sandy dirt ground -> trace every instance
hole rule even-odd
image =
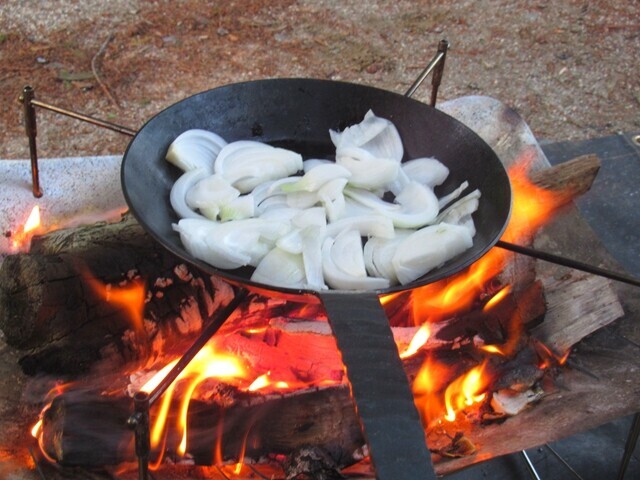
[[[636,55],[640,48],[640,2],[636,0],[558,2],[494,0],[472,1],[334,1],[322,0],[194,1],[89,0],[77,1],[4,0],[0,5],[0,158],[29,158],[18,97],[24,85],[31,84],[41,100],[136,129],[161,109],[192,94],[227,83],[271,77],[311,77],[358,82],[403,93],[433,56],[439,39],[446,38],[451,43],[441,94],[442,100],[469,95],[490,95],[512,106],[525,118],[538,138],[548,140],[580,139],[640,130],[640,70]],[[129,138],[44,111],[39,114],[38,146],[41,157],[114,154],[123,153]],[[425,85],[415,95],[426,102],[430,89]]]
[[[451,43],[440,98],[446,100],[468,95],[484,95],[497,98],[518,110],[540,140],[577,140],[640,130],[640,0],[572,0],[559,2],[496,0],[471,1],[347,0],[168,1],[118,0],[0,0],[0,159],[28,159],[29,152],[22,122],[22,108],[17,99],[24,85],[32,85],[41,100],[136,129],[157,112],[187,96],[227,83],[274,77],[310,77],[356,82],[404,93],[434,54],[439,40],[445,38]],[[41,157],[89,156],[124,153],[129,137],[38,110],[38,149]],[[27,380],[16,368],[19,355],[0,341],[0,437],[19,438],[25,430],[15,419],[33,418],[29,401],[44,395],[25,388]],[[0,478],[41,479],[26,450],[0,449]],[[429,87],[424,85],[415,96],[427,102]]]

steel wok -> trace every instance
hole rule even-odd
[[[490,147],[471,130],[453,118],[425,104],[398,94],[372,87],[333,81],[302,79],[271,79],[222,86],[184,99],[156,115],[140,129],[127,148],[122,163],[122,185],[126,200],[133,214],[146,231],[171,252],[206,271],[220,276],[239,286],[264,293],[320,298],[326,308],[346,369],[378,478],[435,478],[429,466],[430,461],[411,395],[386,318],[378,302],[379,294],[414,288],[445,278],[465,268],[478,259],[498,241],[508,221],[511,204],[510,184],[503,165]],[[171,141],[187,129],[198,128],[213,131],[229,142],[242,139],[252,139],[292,149],[306,156],[331,158],[334,148],[328,133],[329,129],[341,130],[360,121],[370,108],[377,115],[391,120],[399,131],[405,150],[405,160],[427,156],[435,157],[449,167],[450,175],[444,184],[435,189],[438,196],[448,193],[465,181],[470,183],[469,191],[478,188],[481,192],[480,206],[474,217],[477,231],[473,247],[444,265],[409,284],[375,292],[329,291],[317,292],[276,287],[250,281],[250,268],[227,271],[215,268],[193,257],[186,251],[172,225],[179,220],[170,206],[168,193],[181,172],[164,158]],[[422,448],[413,445],[422,437]]]

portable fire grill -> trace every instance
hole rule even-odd
[[[139,393],[134,396],[135,413],[129,419],[130,426],[135,431],[136,451],[139,462],[139,479],[146,480],[149,476],[148,468],[150,447],[149,442],[149,408],[164,393],[203,346],[218,330],[235,309],[247,298],[239,293],[227,307],[215,315],[192,346],[186,351],[178,363],[165,378],[150,394]],[[124,134],[133,136],[136,132],[127,128],[64,109],[36,100],[33,89],[25,87],[21,99],[24,106],[26,131],[29,141],[32,166],[33,194],[37,197],[42,195],[39,182],[38,165],[36,146],[36,130],[35,107],[42,108]],[[500,241],[497,246],[518,253],[629,284],[639,286],[640,282],[635,278],[554,255],[548,254],[534,249]],[[428,75],[433,71],[431,105],[435,106],[438,89],[442,76],[448,45],[447,41],[440,41],[437,53],[405,95],[411,96]],[[625,456],[620,467],[621,475],[623,475],[637,439],[639,429],[636,422],[625,450]],[[374,459],[373,463],[383,465],[387,460],[382,456]],[[396,475],[378,476],[382,479],[393,478],[406,478]],[[409,467],[407,478],[416,478]],[[430,473],[425,478],[435,478],[429,465]],[[533,466],[528,462],[534,473]],[[524,451],[523,456],[528,460]]]

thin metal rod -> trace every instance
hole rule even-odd
[[[69,110],[43,102],[33,99],[30,103],[32,106],[41,108],[92,124],[101,127],[106,128],[119,133],[130,136],[134,136],[137,132],[134,130],[117,124]]]
[[[536,480],[541,480],[541,478],[538,474],[526,451],[523,450],[520,452],[525,461],[525,463],[532,478]]]
[[[31,164],[32,188],[32,192],[34,197],[38,198],[42,197],[43,193],[40,187],[38,161],[36,141],[37,131],[36,113],[33,107],[34,98],[35,94],[34,89],[30,86],[25,86],[18,100],[23,104],[25,131],[28,138]]]
[[[231,477],[227,476],[220,466],[216,465],[215,467],[223,478],[226,480],[231,480]]]
[[[37,471],[42,480],[47,480],[47,479],[42,469],[39,461],[35,455],[32,448],[28,446],[28,451],[35,465]]]
[[[148,392],[137,392],[134,396],[134,414],[129,418],[128,422],[129,426],[134,427],[135,451],[138,461],[138,480],[149,480],[149,474],[150,438],[150,405]]]
[[[167,389],[187,366],[195,356],[204,346],[236,309],[245,299],[248,295],[247,289],[241,289],[234,298],[225,308],[218,312],[208,325],[204,328],[200,335],[170,371],[149,395],[149,402],[152,406],[157,400]]]
[[[632,424],[626,441],[624,454],[618,471],[617,480],[623,480],[629,463],[636,446],[638,438],[640,434],[640,413],[635,413]]]
[[[500,240],[496,244],[497,247],[545,261],[596,275],[635,286],[640,286],[640,280],[634,277],[598,267],[594,266],[578,261],[528,247],[517,245]]]
[[[444,67],[444,62],[449,44],[449,41],[443,39],[439,43],[438,50],[436,54],[425,68],[404,95],[406,97],[411,97],[427,77],[438,64],[440,66],[437,71],[438,73],[439,71],[437,81],[435,77],[436,73],[434,71],[434,81],[432,81],[432,87],[431,106],[435,106],[435,98],[437,95],[437,90],[440,84]],[[435,89],[435,95],[433,90],[433,89]]]
[[[270,477],[268,477],[263,474],[251,464],[245,464],[252,472],[261,478],[265,480],[270,480]]]
[[[579,480],[583,480],[583,479],[569,464],[559,453],[548,444],[543,445],[566,467],[566,469],[570,471],[573,476]]]

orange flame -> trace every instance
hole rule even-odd
[[[441,416],[444,410],[444,406],[442,398],[440,394],[444,389],[448,381],[450,369],[447,365],[441,364],[430,357],[428,357],[421,367],[413,383],[413,390],[416,405],[420,413],[424,424],[428,425]]]
[[[488,280],[499,274],[512,254],[502,249],[494,248],[467,269],[447,279],[412,290],[414,320],[421,324],[420,319],[429,317],[431,321],[438,321],[448,317],[457,312],[468,310],[478,298]],[[512,207],[511,216],[502,240],[516,243],[522,238],[531,235],[546,222],[548,222],[566,201],[561,194],[546,190],[535,185],[526,177],[530,166],[529,152],[508,170],[512,189]]]
[[[94,293],[107,302],[122,308],[127,313],[130,320],[135,331],[140,332],[144,331],[143,319],[144,311],[144,306],[146,295],[146,287],[142,280],[135,278],[131,280],[129,284],[121,285],[106,284],[84,269],[83,276],[86,283],[94,292]]]
[[[204,380],[212,378],[223,379],[230,381],[247,378],[247,371],[238,358],[226,353],[216,352],[212,344],[208,344],[198,352],[191,362],[180,374],[163,395],[161,404],[151,431],[151,443],[153,448],[157,448],[165,438],[167,422],[174,393],[177,383],[181,380],[188,380],[180,402],[177,427],[181,433],[181,440],[178,446],[178,453],[183,456],[187,450],[187,420],[188,408],[192,397],[197,388]],[[176,360],[162,369],[141,387],[141,391],[150,392],[156,387],[175,365]]]
[[[12,250],[17,251],[27,246],[31,239],[39,230],[41,226],[41,222],[40,209],[38,205],[35,205],[32,209],[27,219],[21,229],[14,234],[12,239],[11,246]]]
[[[468,372],[454,380],[447,388],[445,392],[445,401],[446,413],[444,417],[447,421],[452,422],[456,419],[456,412],[457,412],[476,403],[483,401],[486,397],[486,391],[489,381],[488,376],[484,375],[484,370],[487,362],[473,368]]]
[[[560,366],[566,363],[571,352],[571,349],[569,349],[561,355],[556,354],[553,350],[540,341],[536,340],[534,345],[539,357],[541,358],[541,362],[539,366],[540,369],[544,369],[549,368],[553,366],[559,365]]]
[[[419,324],[425,322],[436,322],[452,316],[456,313],[468,311],[478,302],[489,281],[501,272],[512,254],[502,249],[494,248],[467,269],[447,279],[415,289],[411,292],[414,323]],[[451,373],[451,368],[428,357],[414,381],[413,387],[416,403],[426,425],[440,418],[454,422],[459,411],[486,398],[485,391],[490,381],[490,377],[485,370],[486,361],[445,386]],[[515,243],[531,235],[554,215],[565,202],[562,194],[545,190],[533,184],[527,177],[531,152],[526,152],[509,171],[513,202],[511,217],[502,239]],[[480,347],[482,351],[493,354],[510,355],[517,347],[523,327],[521,317],[517,312],[512,315],[508,327],[506,343],[499,345],[487,345]],[[489,313],[511,292],[508,285],[494,295],[483,307],[484,313]],[[558,362],[560,358],[549,351],[545,358]],[[386,297],[381,300],[383,304],[392,297]]]

